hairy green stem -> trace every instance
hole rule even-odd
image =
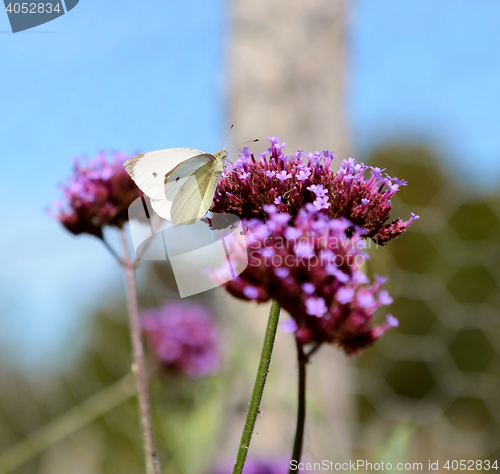
[[[123,249],[123,266],[126,276],[127,292],[129,308],[130,329],[134,362],[133,367],[133,371],[135,375],[138,395],[140,421],[142,430],[143,445],[147,474],[160,474],[161,470],[157,456],[154,439],[149,398],[147,375],[139,314],[137,293],[135,277],[135,270],[136,262],[131,260],[128,248],[128,244],[124,230],[120,228],[120,233]]]
[[[298,366],[298,397],[297,420],[295,437],[292,456],[290,464],[289,473],[290,474],[294,473],[298,471],[298,464],[300,463],[302,452],[306,411],[306,367],[308,360],[307,356],[304,353],[302,344],[296,339]]]
[[[251,399],[235,463],[233,470],[233,474],[241,474],[245,463],[249,447],[260,405],[270,365],[279,318],[281,308],[277,302],[273,300],[271,307],[257,374]]]

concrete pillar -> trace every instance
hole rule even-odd
[[[236,144],[258,137],[263,140],[250,148],[259,151],[269,147],[264,137],[274,135],[289,143],[284,152],[290,153],[297,149],[334,151],[341,159],[349,156],[348,126],[345,113],[346,67],[346,0],[235,0],[231,5],[232,27],[228,64],[230,76],[230,121],[235,125],[233,140]],[[346,355],[332,347],[323,347],[314,357],[309,369],[308,392],[308,410],[304,457],[312,461],[348,459],[352,423],[351,365]],[[250,446],[249,456],[261,457],[279,455],[290,456],[295,426],[297,378],[295,347],[292,336],[279,330],[274,357],[255,435]],[[220,441],[219,458],[234,458],[239,441],[263,339],[269,306],[243,303],[219,294],[220,301],[227,305],[225,320],[236,345],[245,359],[241,364],[241,372],[234,375],[229,396],[223,437]],[[281,320],[289,317],[282,313]]]

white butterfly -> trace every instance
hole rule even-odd
[[[205,216],[209,209],[213,199],[219,179],[224,170],[224,161],[227,157],[227,150],[222,150],[212,155],[199,150],[188,148],[170,148],[137,155],[124,163],[124,167],[136,184],[150,199],[153,210],[161,217],[170,221],[176,225],[191,224],[198,221]]]

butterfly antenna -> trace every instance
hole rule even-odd
[[[260,141],[257,137],[256,139],[244,142],[237,145],[235,145],[229,148],[230,149],[241,146],[242,145],[249,144],[247,143],[252,143]]]
[[[225,144],[223,148],[223,150],[226,150],[227,145],[228,145],[231,133],[234,126],[234,124],[232,124],[228,133],[228,136]]]

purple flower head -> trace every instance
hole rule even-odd
[[[325,304],[325,300],[322,298],[316,298],[310,297],[305,299],[306,313],[312,316],[321,317],[327,312],[327,308]]]
[[[392,304],[393,300],[392,298],[387,291],[388,290],[383,290],[379,292],[378,298],[379,302],[383,305],[387,305]]]
[[[277,178],[282,182],[286,180],[291,178],[292,176],[292,174],[285,171],[281,171],[281,172],[276,173],[276,178]]]
[[[179,373],[183,373],[192,378],[196,378],[216,373],[220,364],[218,333],[213,320],[206,309],[193,303],[169,303],[158,310],[145,310],[141,315],[143,332],[152,353],[159,363],[164,367]]]
[[[386,317],[386,321],[381,325],[374,329],[375,337],[379,337],[387,330],[394,327],[398,327],[399,325],[399,321],[392,314],[388,314]]]
[[[388,314],[386,317],[386,323],[391,327],[397,327],[399,326],[399,322],[392,314]]]
[[[278,145],[280,140],[279,137],[271,136],[272,137],[268,137],[270,136],[266,137],[271,143],[273,146]]]
[[[227,291],[237,298],[262,302],[274,299],[289,313],[295,323],[293,333],[301,343],[330,343],[342,348],[349,354],[354,354],[375,341],[388,329],[394,325],[392,318],[378,326],[373,325],[374,315],[378,308],[388,304],[392,301],[388,293],[380,288],[384,280],[378,277],[372,284],[361,268],[367,256],[363,251],[363,239],[357,230],[348,238],[345,230],[354,226],[345,219],[332,219],[310,204],[299,211],[294,221],[288,213],[279,213],[274,206],[266,206],[268,218],[264,223],[260,218],[243,221],[246,232],[248,265],[242,273],[224,285]],[[232,240],[228,237],[225,242],[231,252]]]
[[[240,169],[251,176],[243,181],[236,171],[228,169],[220,181],[211,208],[212,213],[231,213],[245,219],[259,218],[265,220],[268,216],[264,209],[266,205],[273,204],[280,195],[279,211],[289,213],[293,222],[296,218],[299,210],[309,203],[313,203],[316,208],[332,218],[346,217],[351,223],[363,229],[363,237],[371,238],[379,244],[383,245],[402,234],[417,216],[405,222],[400,219],[389,221],[392,206],[390,198],[405,182],[383,174],[384,169],[370,168],[352,158],[343,161],[338,172],[333,171],[328,167],[335,156],[327,151],[306,154],[300,150],[289,156],[282,153],[283,146],[277,137],[269,137],[272,146],[264,153],[260,153],[256,156],[252,153],[242,154],[234,165],[234,169]]]
[[[328,192],[324,187],[323,185],[311,185],[313,186],[309,186],[307,189],[311,191],[319,198],[325,197],[326,196]]]
[[[241,154],[245,157],[249,158],[250,157],[250,153],[249,148],[248,146],[244,147],[243,149],[239,150]]]
[[[244,295],[250,299],[255,299],[257,298],[259,294],[259,290],[255,287],[251,285],[247,285],[243,290]]]
[[[352,302],[355,294],[355,292],[354,288],[344,286],[339,288],[336,294],[336,298],[339,303],[344,305],[349,303]]]
[[[331,205],[328,201],[329,201],[328,197],[324,196],[325,197],[318,197],[313,203],[313,204],[316,208],[316,209],[320,210],[324,209],[328,209]]]
[[[307,180],[311,174],[311,170],[308,168],[304,168],[306,169],[300,169],[296,176],[298,180],[302,181],[302,182]]]
[[[275,272],[278,277],[283,279],[289,276],[290,272],[287,268],[281,267],[279,267],[275,269]]]
[[[292,319],[288,319],[284,321],[281,324],[283,332],[288,333],[294,333],[297,329],[298,327],[296,322]]]
[[[81,160],[75,159],[73,174],[68,180],[67,184],[61,186],[65,200],[54,203],[55,211],[49,211],[52,217],[63,225],[67,230],[76,235],[85,233],[102,238],[104,226],[112,226],[121,228],[128,218],[128,208],[132,202],[142,194],[124,168],[123,163],[130,157],[120,153],[114,153],[110,161],[104,152],[93,159],[87,160]]]
[[[306,282],[301,285],[301,289],[307,294],[309,295],[315,292],[315,285],[309,282]]]

